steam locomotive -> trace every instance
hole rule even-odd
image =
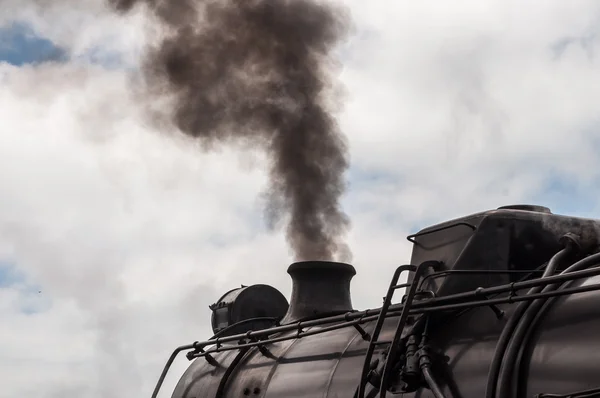
[[[357,271],[349,264],[315,261],[293,263],[288,270],[293,282],[290,302],[275,288],[265,285],[246,286],[229,291],[211,306],[214,335],[211,339],[178,347],[170,357],[154,391],[155,398],[174,357],[184,350],[191,364],[175,388],[172,398],[239,397],[292,398],[323,397],[363,398],[367,397],[540,398],[600,397],[600,221],[552,214],[548,208],[529,205],[515,205],[482,212],[432,226],[408,237],[413,244],[411,263],[396,268],[381,308],[359,311],[352,308],[349,283]]]

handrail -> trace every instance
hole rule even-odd
[[[180,346],[173,351],[162,371],[151,398],[156,398],[168,371],[176,356],[182,351],[190,350],[185,356],[190,360],[203,357],[215,367],[219,364],[211,357],[212,353],[257,346],[324,333],[330,331],[362,324],[376,320],[380,313],[381,309],[371,309],[363,311],[351,312],[345,314],[290,324],[213,339]],[[512,303],[533,300],[540,298],[554,297],[600,290],[600,283],[517,297],[516,292],[528,288],[562,282],[573,281],[578,279],[600,275],[600,267],[597,267],[574,272],[502,285],[485,288],[480,288],[467,292],[439,297],[429,298],[412,303],[409,314],[413,315],[466,308],[472,308],[494,304]],[[397,317],[404,308],[404,304],[396,304],[390,306],[386,317]],[[487,299],[487,295],[511,292],[508,297]],[[294,331],[297,333],[272,338],[268,336]],[[304,332],[305,328],[320,326],[329,326]],[[216,346],[205,351],[206,346]],[[236,343],[226,346],[222,345],[226,343]],[[246,339],[252,342],[246,344]]]

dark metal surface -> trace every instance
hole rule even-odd
[[[464,226],[469,228],[473,231],[477,230],[475,226],[466,222],[459,221],[455,223],[446,225],[439,227],[420,232],[407,236],[407,240],[414,244],[418,244],[415,238],[443,231],[460,226]]]
[[[515,210],[528,211],[544,213],[551,214],[551,210],[548,207],[536,205],[520,204],[516,204],[518,205],[510,205],[498,207],[498,210]]]
[[[567,393],[567,394],[543,393],[535,395],[535,398],[585,398],[600,397],[600,388],[594,388],[585,390]]]
[[[276,289],[268,285],[260,284],[249,286],[244,286],[229,291],[225,294],[215,303],[209,306],[212,311],[211,322],[214,333],[223,335],[223,330],[227,328],[229,333],[239,333],[249,330],[256,330],[256,327],[268,327],[274,324],[273,319],[279,320],[287,313],[289,305],[286,298]],[[238,328],[232,328],[233,325],[238,325]],[[254,323],[247,321],[254,319]],[[259,321],[263,317],[263,322]],[[269,318],[268,322],[265,318]]]
[[[245,392],[250,391],[249,396],[255,396],[272,398],[289,397],[334,397],[353,396],[357,381],[360,377],[362,361],[368,344],[354,328],[343,328],[325,333],[299,339],[292,339],[268,345],[269,356],[264,355],[257,349],[252,349],[237,366],[237,373],[230,377],[224,397],[241,397],[246,396]],[[172,397],[191,398],[215,397],[216,388],[207,388],[206,379],[218,386],[224,374],[207,363],[200,357],[192,364]],[[395,321],[387,320],[381,339],[392,339],[395,327]],[[218,359],[224,354],[238,353],[236,350],[214,355]],[[380,353],[386,346],[376,348],[375,357],[379,357]],[[202,378],[204,382],[193,383],[197,377]],[[374,324],[372,323],[365,328],[370,332]]]
[[[500,378],[512,384],[490,395],[497,398],[499,393],[516,398],[585,397],[600,396],[600,263],[600,255],[594,255],[600,222],[555,215],[543,208],[511,206],[455,220],[426,229],[429,233],[417,234],[412,263],[434,262],[439,265],[424,276],[409,277],[409,296],[397,303],[386,305],[381,309],[353,311],[350,297],[350,281],[355,271],[351,266],[317,262],[290,267],[294,290],[285,322],[269,329],[226,336],[182,347],[194,361],[181,379],[172,398],[257,397],[266,398],[355,397],[363,383],[365,397],[381,396],[411,398],[485,398],[493,358],[498,356],[498,339],[509,322],[519,325],[517,333],[511,332],[508,359]],[[562,252],[559,261],[549,261],[568,240],[560,238],[570,233],[570,239],[581,240],[580,253]],[[521,317],[515,318],[518,303],[527,303]],[[453,228],[462,221],[477,228]],[[390,288],[399,286],[398,281],[392,280]],[[391,341],[398,342],[390,352]]]
[[[238,366],[238,373],[233,376],[224,396],[236,397],[238,393],[259,388],[265,393],[271,390],[270,375],[280,371],[278,379],[282,382],[273,390],[279,394],[285,391],[288,397],[312,397],[316,390],[321,392],[323,397],[353,396],[359,378],[367,345],[355,329],[347,327],[297,339],[294,332],[287,332],[289,340],[266,345],[271,356],[266,356],[257,349],[253,349],[245,361]],[[452,375],[441,380],[441,388],[452,397],[482,397],[485,392],[488,368],[495,350],[495,345],[505,320],[498,320],[493,313],[485,308],[477,308],[431,332],[432,341],[441,348],[449,359],[443,372]],[[533,392],[555,391],[559,393],[584,389],[596,380],[596,358],[591,362],[581,361],[580,366],[587,367],[587,385],[576,379],[560,388],[548,389],[548,377],[569,375],[576,357],[565,363],[561,351],[567,347],[564,336],[581,335],[582,319],[566,329],[555,325],[552,329],[564,334],[545,343],[541,342],[542,354],[535,352],[529,365],[529,378]],[[213,397],[224,373],[200,358],[193,363],[174,394],[174,398]],[[586,354],[584,346],[598,338],[594,334],[584,334],[584,341],[571,338],[569,349],[575,347],[579,355]],[[389,317],[382,328],[381,340],[391,340],[396,329],[396,321]],[[212,355],[225,367],[238,349]],[[587,299],[596,303],[600,302],[600,292],[589,292]],[[324,375],[336,373],[328,382],[327,394],[322,389],[325,384]],[[592,315],[600,320],[600,306],[594,306]],[[372,332],[374,324],[374,320],[365,326],[366,332]],[[501,308],[510,314],[512,304],[505,304]],[[574,315],[579,313],[568,306],[563,310]],[[339,345],[345,342],[349,347],[343,351],[339,351]],[[555,351],[550,353],[552,360],[547,359],[548,350]],[[450,380],[456,384],[450,392]],[[303,386],[317,386],[315,390]],[[568,296],[571,301],[578,296]],[[385,346],[375,354],[380,355]],[[314,327],[307,330],[314,333]],[[278,396],[257,394],[257,396]],[[551,372],[544,368],[549,365]],[[562,307],[558,304],[555,311]]]
[[[281,323],[285,324],[308,319],[312,319],[328,315],[352,311],[352,305],[350,291],[350,282],[356,271],[353,266],[344,263],[321,261],[306,261],[294,263],[288,268],[288,272],[292,279],[292,291],[289,309]]]
[[[452,270],[531,270],[546,262],[558,251],[562,248],[561,237],[570,232],[580,237],[582,249],[586,251],[594,250],[598,245],[599,220],[578,218],[548,213],[544,211],[526,211],[510,207],[473,214],[426,228],[418,232],[413,248],[411,264],[419,264],[430,259],[444,262],[444,269],[439,271]],[[519,274],[489,274],[473,275],[467,278],[458,274],[449,274],[445,276],[427,280],[429,284],[422,286],[440,296],[516,281]],[[477,228],[473,231],[470,227],[462,226],[464,222]],[[536,207],[528,206],[531,210]]]

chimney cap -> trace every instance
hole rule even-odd
[[[287,269],[293,281],[292,294],[288,310],[281,323],[285,324],[353,311],[350,290],[350,281],[356,273],[355,268],[350,264],[328,261],[302,261],[291,264]]]
[[[352,265],[345,263],[329,261],[321,261],[312,260],[308,261],[301,261],[293,263],[289,266],[287,271],[290,275],[298,271],[328,271],[335,272],[341,274],[348,274],[352,276],[356,275],[356,270]]]

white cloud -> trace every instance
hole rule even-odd
[[[596,133],[593,129],[598,119],[595,106],[600,95],[597,58],[588,58],[586,51],[575,43],[556,60],[551,47],[564,37],[576,37],[588,34],[599,14],[596,4],[579,2],[577,8],[557,3],[536,7],[526,18],[511,5],[504,3],[495,7],[482,7],[442,9],[420,2],[418,6],[388,8],[379,28],[373,24],[368,46],[354,47],[352,58],[359,67],[347,71],[345,78],[353,95],[353,99],[344,118],[344,125],[352,138],[355,164],[401,176],[406,189],[413,190],[422,185],[433,194],[432,183],[440,189],[434,196],[444,193],[472,207],[472,201],[464,202],[455,194],[495,182],[488,193],[496,197],[507,188],[516,189],[517,198],[532,194],[531,177],[538,176],[540,182],[554,164],[557,170],[584,181],[592,177],[589,171],[584,175],[574,176],[585,165],[596,164],[595,148],[590,145]],[[521,192],[519,186],[529,186],[530,192]]]
[[[210,337],[208,306],[224,291],[239,284],[270,283],[289,295],[290,287],[285,269],[291,260],[281,232],[269,233],[263,225],[259,195],[266,182],[259,153],[240,156],[231,148],[207,155],[187,139],[152,130],[143,122],[126,73],[78,64],[15,68],[0,64],[0,257],[14,260],[52,305],[46,312],[22,315],[14,300],[24,300],[15,289],[0,289],[0,312],[8,327],[1,330],[0,373],[11,375],[0,397],[80,396],[93,397],[149,396],[163,363],[176,345]],[[349,137],[352,153],[351,185],[344,202],[354,222],[350,240],[358,273],[353,284],[354,304],[360,308],[377,306],[395,266],[409,261],[410,246],[404,237],[416,227],[483,209],[540,198],[551,179],[563,178],[580,188],[580,196],[570,199],[592,213],[588,199],[598,194],[597,108],[600,98],[598,43],[594,38],[600,7],[596,1],[499,2],[467,1],[441,8],[439,2],[350,1],[358,33],[346,46],[344,78],[350,97],[340,121]],[[126,24],[95,2],[84,2],[69,11],[61,3],[44,11],[3,1],[3,22],[18,18],[30,21],[40,32],[79,55],[96,46],[128,55],[133,63],[144,40],[145,19],[140,14]],[[168,397],[187,361],[179,361],[161,396]],[[542,204],[559,211],[567,204],[550,199]],[[567,39],[571,40],[558,57],[556,48]],[[589,37],[585,48],[576,40]]]
[[[205,155],[188,141],[141,128],[136,109],[129,97],[127,81],[119,72],[60,65],[35,68],[3,67],[4,89],[0,95],[3,125],[0,141],[0,191],[5,200],[0,208],[0,241],[7,242],[4,257],[14,259],[56,304],[45,314],[25,318],[14,310],[11,316],[24,318],[21,323],[38,329],[47,323],[68,323],[86,317],[85,326],[64,329],[76,339],[88,332],[85,343],[90,345],[86,366],[68,379],[61,379],[60,386],[66,389],[85,384],[91,396],[109,396],[116,392],[150,391],[158,368],[175,342],[192,341],[208,335],[209,304],[231,285],[231,275],[239,275],[240,282],[285,281],[285,274],[272,277],[267,275],[278,259],[290,262],[280,237],[268,237],[260,223],[260,204],[255,200],[265,180],[257,168],[248,170],[248,157],[238,160],[236,154],[226,149],[216,155]],[[56,374],[41,375],[40,388],[46,390]],[[7,391],[8,396],[27,394],[32,385]],[[69,301],[75,306],[69,314],[60,313],[60,307]],[[55,348],[57,336],[48,333],[43,341]],[[64,355],[65,373],[73,360],[68,349]],[[82,382],[90,377],[97,378],[92,384]],[[40,351],[41,358],[52,357],[45,351]],[[280,255],[269,260],[269,251]]]

